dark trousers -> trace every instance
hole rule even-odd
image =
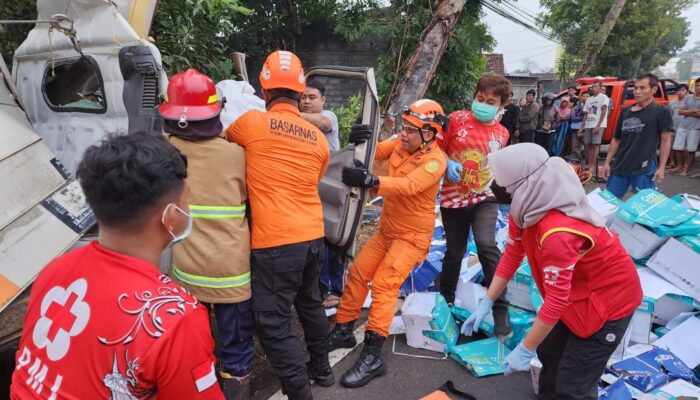
[[[518,143],[527,143],[525,142],[534,143],[535,141],[535,131],[533,130],[524,130],[526,131],[521,130],[518,139]]]
[[[498,204],[492,201],[488,201],[461,208],[441,208],[441,215],[445,231],[447,248],[443,262],[443,267],[440,278],[440,291],[449,304],[455,301],[455,295],[463,258],[467,247],[470,226],[473,232],[479,260],[482,266],[485,279],[484,285],[488,287],[491,283],[501,256],[495,240],[495,232],[498,213]],[[496,301],[494,307],[506,308],[505,292]]]
[[[537,349],[538,357],[543,366],[540,375],[538,400],[545,400],[553,399],[560,400],[593,400],[598,398],[597,383],[604,370],[608,360],[622,339],[631,320],[630,316],[622,319],[606,322],[600,330],[589,337],[584,339],[575,336],[563,322],[559,321]]]
[[[325,250],[326,252],[322,269],[320,275],[320,287],[322,294],[329,293],[333,293],[339,295],[343,293],[345,273],[347,262],[347,256],[343,253],[338,252],[331,247],[326,245]]]
[[[252,290],[252,303],[255,324],[260,342],[270,362],[281,381],[283,392],[291,399],[311,399],[310,386],[305,364],[305,354],[300,340],[291,330],[292,306],[296,308],[303,329],[308,351],[312,360],[328,360],[328,338],[329,326],[322,303],[319,287],[319,272],[323,263],[325,249],[324,240],[320,238],[315,240],[270,248],[253,250],[251,256]]]
[[[253,331],[253,316],[250,299],[239,303],[225,304],[213,304],[218,330],[219,339],[221,342],[221,352],[220,359],[222,371],[226,372],[236,377],[245,377],[251,373],[253,365],[254,354]]]
[[[535,140],[537,144],[544,148],[547,151],[549,155],[552,155],[552,147],[554,139],[555,133],[549,133],[537,131]]]

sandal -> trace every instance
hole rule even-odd
[[[340,302],[340,297],[337,295],[333,293],[328,293],[325,297],[323,301],[323,305],[325,309],[337,308]]]

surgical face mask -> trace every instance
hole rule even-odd
[[[170,246],[174,245],[180,242],[189,236],[192,230],[193,224],[193,219],[191,215],[178,207],[175,203],[169,203],[164,210],[162,216],[162,224],[165,225],[165,216],[171,206],[175,207],[176,211],[180,212],[188,218],[187,226],[183,232],[179,235],[175,235],[172,231],[168,230],[169,234],[173,237],[170,243]]]
[[[499,204],[512,204],[512,195],[506,191],[506,188],[498,185],[494,179],[490,186],[491,191]]]
[[[496,116],[499,110],[499,108],[495,106],[484,103],[474,100],[472,103],[471,111],[476,119],[481,122],[488,122],[493,120]]]

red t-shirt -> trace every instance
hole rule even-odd
[[[93,242],[86,246],[70,252],[51,262],[38,276],[33,287],[16,358],[16,368],[12,378],[11,399],[223,399],[214,368],[213,344],[207,311],[195,298],[160,272],[157,267],[143,260],[110,251]]]
[[[463,110],[451,113],[448,128],[443,135],[437,135],[437,142],[440,148],[445,151],[450,159],[459,162],[463,167],[460,182],[454,183],[445,178],[441,192],[441,207],[450,208],[460,208],[478,203],[492,196],[490,185],[492,178],[491,168],[488,164],[487,155],[491,152],[495,152],[506,146],[509,138],[508,130],[498,123],[490,126],[483,124],[474,118],[471,111]]]

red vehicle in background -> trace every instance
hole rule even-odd
[[[603,86],[606,90],[606,94],[612,101],[608,111],[608,118],[607,127],[604,132],[602,142],[604,144],[609,144],[614,134],[615,128],[619,119],[621,110],[635,103],[633,91],[634,87],[634,80],[621,80],[616,77],[589,77],[576,80],[577,91],[578,95],[588,90],[593,82],[597,81],[601,81]],[[670,101],[677,99],[677,94],[678,83],[672,79],[662,78],[659,81],[659,88],[655,94],[655,102],[665,105],[668,105]],[[557,100],[568,94],[565,90],[557,95]]]

